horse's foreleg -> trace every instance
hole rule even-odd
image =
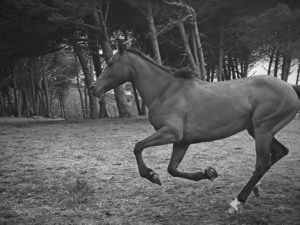
[[[189,144],[180,142],[178,143],[174,143],[173,146],[173,150],[168,168],[168,170],[169,174],[175,177],[179,177],[197,181],[204,179],[208,179],[212,180],[218,176],[217,172],[212,168],[209,168],[204,171],[206,172],[200,172],[190,173],[178,171],[177,169],[183,158],[189,146]]]
[[[152,169],[147,167],[144,162],[142,155],[143,148],[144,149],[148,147],[162,145],[172,143],[179,141],[182,135],[179,135],[178,132],[177,132],[166,127],[162,127],[156,132],[147,138],[139,142],[135,145],[134,152],[136,159],[140,175],[145,178],[154,183],[161,185],[161,183],[158,174],[155,173]]]
[[[267,171],[268,171],[272,164],[271,161],[271,145],[273,138],[273,137],[269,132],[261,131],[259,132],[255,132],[256,154],[256,167],[254,172],[251,178],[250,179],[238,195],[236,199],[230,204],[229,212],[232,213],[230,212],[238,211],[238,205],[242,203],[245,203],[248,197],[255,186]]]

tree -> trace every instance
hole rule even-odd
[[[202,46],[198,29],[197,18],[195,11],[193,8],[185,3],[175,2],[171,2],[164,0],[162,0],[163,3],[169,6],[175,7],[179,7],[180,9],[184,11],[184,17],[181,15],[176,23],[179,29],[182,40],[187,57],[192,70],[196,71],[200,76],[201,80],[205,80],[206,70],[205,72],[204,56]],[[193,57],[192,52],[187,39],[187,35],[185,30],[184,23],[185,21],[189,21],[189,23],[191,23],[192,30],[191,34],[193,39],[195,40],[196,44],[194,47],[196,50]],[[180,14],[182,13],[181,11]]]
[[[86,85],[89,98],[90,114],[90,118],[92,119],[96,119],[98,118],[98,114],[96,100],[95,95],[94,97],[90,89],[91,88],[89,88],[94,81],[93,76],[93,74],[91,74],[89,69],[86,55],[84,52],[82,47],[81,47],[76,43],[74,43],[73,46],[75,52],[79,60],[83,73],[85,77],[85,83]]]
[[[91,7],[91,12],[90,17],[93,24],[94,25],[98,28],[99,28],[98,33],[104,56],[106,63],[112,57],[113,53],[112,48],[109,37],[108,36],[106,27],[103,15],[101,5],[102,7],[102,1],[100,0],[98,5],[94,4],[92,8]],[[114,89],[115,96],[117,107],[118,107],[119,117],[130,117],[130,114],[127,108],[127,102],[126,100],[124,88],[121,86]],[[100,7],[100,10],[97,10],[97,7]]]

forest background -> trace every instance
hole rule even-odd
[[[299,81],[300,65],[300,2],[296,0],[185,0],[90,0],[86,1],[74,0],[1,0],[0,9],[0,116],[30,117],[35,116],[73,118],[82,118],[127,117],[146,114],[146,109],[134,86],[128,83],[113,90],[100,100],[91,94],[89,86],[101,73],[107,61],[118,48],[120,41],[131,40],[131,47],[139,49],[158,63],[168,68],[173,72],[184,69],[193,69],[200,79],[210,82],[218,82],[242,78],[258,74],[258,65],[263,68],[265,74],[297,85]]]

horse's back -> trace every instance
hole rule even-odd
[[[292,118],[295,113],[300,109],[300,102],[291,85],[283,81],[264,75],[237,80],[213,83],[205,82],[198,82],[197,80],[186,82],[182,84],[183,92],[178,94],[177,98],[181,100],[181,106],[173,111],[180,109],[185,112],[185,136],[188,140],[199,141],[209,141],[222,138],[227,137],[242,130],[247,129],[253,126],[253,122],[260,123],[263,121],[270,121],[270,127],[275,126],[276,120],[284,117],[288,114]]]
[[[249,86],[248,90],[252,95],[256,97],[255,100],[256,102],[269,101],[281,103],[291,104],[297,106],[299,106],[300,103],[295,91],[294,90],[292,86],[288,83],[279,79],[274,78],[266,75],[258,75],[260,76],[255,76],[248,78],[249,80]]]
[[[252,122],[254,127],[259,127],[268,130],[273,134],[277,132],[291,120],[293,119],[296,114],[300,109],[300,102],[298,97],[295,91],[291,85],[281,80],[277,79],[267,76],[259,76],[253,78],[253,86],[252,95],[254,96],[252,99],[252,104],[254,108],[252,115]]]

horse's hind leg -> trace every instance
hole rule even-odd
[[[255,130],[254,134],[255,138],[256,150],[256,165],[255,170],[251,178],[250,179],[238,195],[236,199],[231,203],[231,207],[229,210],[230,213],[238,210],[237,206],[241,203],[245,203],[249,195],[255,186],[267,171],[268,171],[272,164],[271,159],[271,146],[273,138],[272,134],[270,132],[263,130]]]
[[[288,148],[287,148],[274,137],[273,138],[271,144],[271,162],[272,166],[274,164],[282,158],[289,153],[289,152]],[[255,139],[254,132],[253,128],[249,128],[251,129],[248,129],[248,133]]]
[[[288,154],[289,150],[274,137],[273,138],[271,144],[271,165],[273,165],[282,158],[286,155]],[[253,189],[253,191],[256,197],[258,197],[259,193],[259,188],[257,184]],[[248,129],[248,133],[255,139],[254,132],[253,128],[249,128],[251,129]]]
[[[168,170],[169,174],[175,177],[179,177],[184,178],[191,180],[198,181],[204,179],[208,179],[212,180],[218,176],[217,172],[212,168],[211,167],[205,170],[205,172],[198,172],[190,173],[178,171],[177,169],[179,165],[184,157],[189,146],[189,144],[181,142],[179,142],[173,144],[173,150],[168,168]]]
[[[274,164],[282,158],[288,154],[289,150],[282,144],[277,140],[274,137],[271,144],[271,162],[272,166]]]

